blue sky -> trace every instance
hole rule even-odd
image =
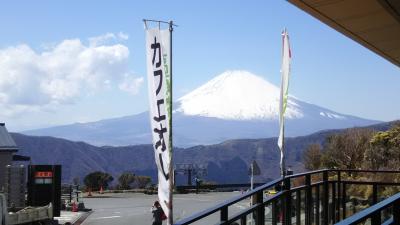
[[[173,20],[179,25],[174,32],[174,97],[178,98],[225,71],[237,69],[250,71],[277,85],[280,81],[281,30],[286,27],[289,32],[293,56],[291,81],[289,93],[303,100],[338,112],[373,119],[387,121],[400,118],[400,105],[397,100],[400,95],[400,69],[387,61],[322,23],[285,1],[206,1],[9,1],[0,5],[0,105],[3,109],[0,116],[10,130],[16,131],[76,122],[84,122],[133,114],[145,111],[148,107],[144,45],[145,37],[142,18]]]

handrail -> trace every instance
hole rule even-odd
[[[328,171],[333,172],[339,172],[337,171],[344,172],[351,172],[368,173],[400,173],[400,171],[394,170],[374,170],[358,169],[327,169]]]
[[[321,198],[317,196],[318,201],[322,201],[321,215],[320,219],[325,223],[331,221],[335,222],[341,219],[340,211],[342,214],[342,218],[346,218],[346,203],[345,205],[346,193],[345,186],[349,184],[362,185],[374,185],[373,203],[377,203],[377,185],[396,185],[400,186],[400,183],[394,182],[381,182],[349,180],[341,180],[341,174],[346,173],[396,173],[400,174],[400,171],[384,170],[366,170],[344,169],[323,169],[290,175],[283,178],[279,178],[258,187],[239,196],[234,197],[224,202],[218,204],[208,209],[201,211],[181,220],[176,222],[175,225],[187,225],[202,219],[216,212],[220,212],[220,222],[217,224],[228,224],[239,219],[246,221],[246,215],[253,213],[261,214],[262,219],[256,222],[258,224],[264,220],[264,206],[271,203],[276,204],[279,199],[283,198],[285,202],[281,209],[286,217],[281,219],[291,221],[290,213],[292,193],[297,193],[305,189],[306,217],[312,216],[312,209],[310,204],[314,204],[312,194],[312,188],[316,188],[321,191]],[[227,208],[238,202],[257,195],[257,201],[251,206],[234,215],[229,215]],[[264,191],[268,189],[277,187],[281,185],[282,189],[274,195],[264,199],[258,197],[264,196]],[[291,187],[291,180],[300,177],[304,177],[305,181],[304,185]],[[311,176],[317,174],[322,174],[322,180],[312,182]],[[329,209],[329,199],[337,198],[335,201],[335,208]],[[337,179],[329,179],[329,173],[333,172],[337,174]],[[306,224],[310,224],[311,218],[306,218]],[[331,210],[335,211],[335,215],[331,215]],[[335,188],[337,185],[337,197],[335,197],[336,192]],[[400,193],[399,195],[399,206],[400,204]],[[319,203],[315,206],[319,208]]]
[[[275,195],[272,197],[267,198],[263,203],[257,204],[256,204],[241,212],[234,215],[227,221],[225,222],[230,223],[239,219],[240,219],[241,215],[250,213],[251,212],[255,209],[259,207],[261,206],[259,205],[265,205],[269,203],[274,199],[282,196],[283,194],[283,192],[279,192],[279,193]]]
[[[288,178],[296,178],[307,175],[312,175],[325,172],[326,171],[331,172],[329,171],[333,171],[334,170],[326,169],[320,169],[322,170],[317,170],[305,172],[291,175],[285,177]]]
[[[249,183],[240,183],[236,184],[203,184],[198,186],[196,185],[180,185],[175,187],[178,189],[197,189],[195,188],[204,189],[211,189],[228,188],[245,187],[249,187],[252,185]],[[261,186],[265,184],[265,182],[263,183],[253,183],[253,186],[256,187]]]
[[[277,184],[283,181],[283,180],[284,179],[280,178],[258,187],[248,192],[243,194],[244,195],[237,196],[229,200],[228,200],[208,209],[199,212],[187,218],[181,220],[174,224],[177,225],[182,225],[191,223],[201,219],[216,212],[232,205],[242,200],[250,197],[259,192],[269,188],[273,187]]]
[[[182,225],[189,224],[196,221],[208,216],[214,213],[232,205],[242,200],[250,197],[258,193],[259,192],[269,188],[274,187],[278,184],[283,183],[284,179],[288,179],[295,178],[307,175],[311,175],[324,172],[325,171],[330,171],[327,169],[323,169],[321,170],[311,171],[298,174],[291,175],[284,178],[279,178],[272,181],[268,183],[258,187],[240,196],[235,197],[227,201],[221,203],[215,206],[205,210],[199,212],[191,216],[176,222],[175,225]]]
[[[349,225],[356,224],[374,216],[381,211],[397,203],[397,207],[399,207],[400,201],[400,193],[398,193],[376,204],[357,213],[352,216],[345,219],[335,224],[336,225]],[[399,224],[400,221],[396,221],[394,218],[394,224]],[[380,213],[379,216],[380,218]]]

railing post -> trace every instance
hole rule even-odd
[[[291,225],[291,197],[292,199],[291,192],[291,185],[290,178],[285,178],[284,181],[285,198],[284,211],[284,225]]]
[[[400,224],[400,200],[396,200],[393,205],[393,224]]]
[[[321,224],[329,224],[329,190],[328,175],[328,171],[323,171],[323,223]]]
[[[263,192],[262,190],[256,193],[256,201],[258,206],[257,209],[256,224],[259,225],[264,225],[265,221],[265,208],[263,204]]]
[[[247,225],[247,215],[246,215],[240,219],[240,224],[243,225]]]
[[[307,225],[311,225],[312,221],[311,214],[312,216],[312,199],[311,180],[311,175],[309,174],[307,174],[305,178],[305,216],[305,224]]]
[[[346,197],[347,199],[346,192],[346,183],[343,183],[342,186],[342,206],[343,214],[342,212],[343,218],[342,217],[343,221],[346,217]]]
[[[69,187],[69,202],[72,203],[72,195],[73,189],[71,184]]]
[[[296,192],[296,225],[301,225],[301,192],[302,191],[298,190]]]
[[[373,186],[373,190],[372,203],[373,205],[377,203],[378,201],[378,187],[376,183],[374,183]]]
[[[221,207],[220,216],[220,221],[222,222],[226,222],[228,219],[228,207],[223,207],[222,209]]]
[[[331,211],[331,215],[329,219],[331,222],[332,220],[334,224],[336,221],[336,182],[333,182],[332,185],[332,200]]]
[[[371,224],[373,225],[376,225],[381,224],[381,215],[380,211],[376,213],[372,216],[371,220]],[[377,203],[378,201],[378,196],[377,198],[378,191],[378,187],[376,183],[373,184],[372,205],[373,205]]]
[[[276,199],[272,201],[272,225],[277,225],[277,203],[278,199]]]
[[[319,225],[320,223],[320,185],[318,185],[320,184],[316,185],[316,206],[315,221],[316,223],[314,224]]]
[[[378,211],[372,215],[371,221],[371,225],[381,225],[381,213],[382,212]]]
[[[77,197],[76,195],[77,199],[76,201],[79,202],[79,185],[76,185],[76,188],[77,192],[76,191]]]
[[[340,209],[342,196],[341,195],[342,191],[341,193],[341,171],[339,170],[338,169],[337,178],[338,176],[337,181],[337,191],[338,195],[337,198],[337,202],[336,207],[337,205],[336,211],[337,215],[336,217],[336,221],[340,221]]]

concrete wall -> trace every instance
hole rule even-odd
[[[12,158],[13,152],[1,151],[0,152],[0,191],[4,191],[6,178],[6,166],[12,164]]]

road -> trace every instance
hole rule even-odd
[[[114,194],[110,197],[106,198],[85,198],[84,203],[87,208],[92,208],[94,211],[81,225],[144,225],[151,224],[152,216],[150,210],[153,203],[156,199],[158,195],[148,195],[137,193],[122,193],[118,194]],[[241,194],[238,192],[222,192],[218,193],[185,194],[174,195],[174,220],[177,221],[178,219],[185,218],[196,212],[206,209],[230,198]],[[249,203],[247,200],[234,205],[235,206],[229,208],[229,214],[234,213],[247,207]],[[219,214],[215,214],[200,223],[196,223],[196,225],[202,224],[207,225],[216,223],[219,216]]]

